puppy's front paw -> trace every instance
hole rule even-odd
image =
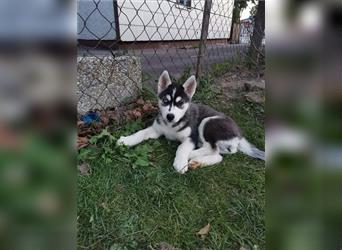
[[[188,171],[188,163],[187,161],[179,160],[175,159],[174,163],[173,164],[174,169],[178,172],[178,173],[183,174]]]
[[[128,137],[122,136],[117,140],[116,144],[119,146],[123,145],[127,146],[131,145],[129,143]]]
[[[202,163],[198,161],[192,160],[191,160],[188,165],[190,166],[188,167],[190,170],[194,170],[201,167],[202,165]]]

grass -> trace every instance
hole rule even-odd
[[[239,153],[229,156],[225,156],[223,162],[217,165],[200,169],[181,175],[173,171],[172,164],[177,144],[163,139],[147,141],[133,148],[115,147],[115,141],[119,136],[128,134],[146,126],[141,120],[127,124],[123,130],[113,132],[109,129],[92,138],[92,146],[82,149],[78,157],[79,162],[90,164],[91,169],[90,174],[78,176],[78,249],[110,249],[114,250],[133,249],[157,249],[162,241],[182,249],[239,249],[242,245],[246,249],[265,249],[265,223],[264,219],[265,199],[265,175],[264,163]],[[220,96],[219,92],[214,92],[211,84],[212,77],[203,77],[195,99],[210,105],[234,118],[239,124],[247,138],[261,148],[263,148],[264,140],[263,117],[264,111],[262,106],[239,101],[228,103]],[[211,226],[209,234],[203,239],[195,234],[209,222]]]

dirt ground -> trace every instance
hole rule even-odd
[[[221,76],[217,78],[216,83],[219,84],[219,88],[222,89],[222,94],[224,98],[227,98],[227,100],[240,99],[244,99],[250,102],[261,104],[264,104],[265,100],[265,79],[261,78],[254,73],[246,70],[245,71],[236,69],[236,70],[228,72]]]

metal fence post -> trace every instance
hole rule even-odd
[[[206,52],[206,45],[208,33],[209,24],[210,14],[212,4],[212,0],[205,0],[202,23],[201,36],[200,40],[198,56],[197,61],[196,74],[196,78],[197,78],[202,74],[203,64],[203,58],[205,58]]]
[[[116,36],[114,40],[119,41],[120,41],[121,38],[120,33],[119,17],[118,10],[118,4],[117,0],[113,0],[114,18],[115,26],[115,30]]]

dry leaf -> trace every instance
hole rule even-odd
[[[175,248],[175,247],[165,242],[161,242],[159,245],[159,248],[156,250],[180,250],[179,248]]]
[[[142,99],[138,99],[136,102],[137,104],[142,105],[146,102]]]
[[[110,210],[107,204],[108,203],[103,202],[102,204],[101,202],[101,205],[106,211],[107,212],[111,211]]]
[[[143,111],[148,112],[152,112],[156,110],[158,109],[152,105],[154,104],[150,103],[146,103],[143,107]]]
[[[124,187],[121,185],[117,185],[115,189],[117,192],[123,192],[124,191]]]
[[[83,121],[77,121],[77,127],[81,126],[85,124]]]
[[[115,120],[117,115],[116,116],[116,112],[114,111],[107,111],[107,114],[109,118]]]
[[[148,111],[152,108],[151,107],[149,104],[145,104],[143,107],[143,111],[147,112]]]
[[[87,137],[79,137],[78,135],[77,140],[77,149],[80,149],[85,147],[88,146],[89,142]]]
[[[194,170],[201,167],[201,163],[197,161],[191,161],[189,164],[188,168],[191,170]]]
[[[89,174],[90,168],[89,164],[84,163],[84,164],[79,165],[78,168],[78,169],[82,175],[86,175]]]
[[[206,236],[209,232],[210,228],[210,224],[209,222],[206,226],[199,230],[196,234],[202,236],[202,237]]]
[[[134,111],[133,109],[133,114],[135,118],[140,118],[142,115],[139,109],[135,109]]]
[[[109,116],[107,115],[105,115],[101,117],[101,120],[104,125],[108,125],[109,121]]]

